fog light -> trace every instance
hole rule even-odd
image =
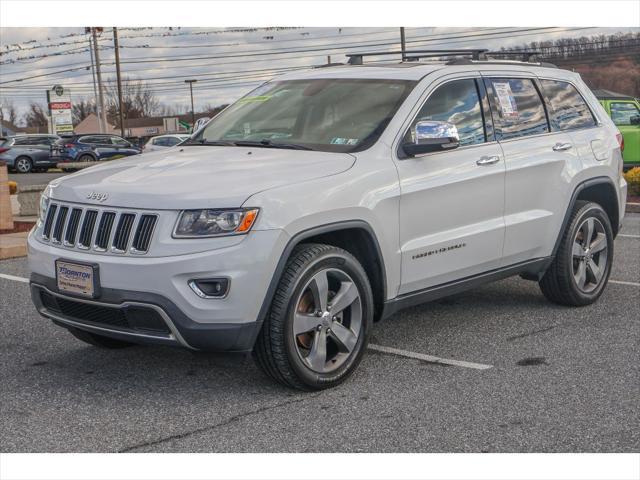
[[[226,296],[229,290],[230,280],[227,278],[214,278],[210,279],[195,279],[188,282],[189,287],[201,298],[222,298]]]

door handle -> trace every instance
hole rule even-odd
[[[557,143],[551,148],[555,151],[564,151],[568,150],[572,148],[572,144],[570,143]]]
[[[476,163],[478,166],[490,165],[494,164],[500,161],[500,157],[496,155],[497,156],[484,156],[477,160]]]

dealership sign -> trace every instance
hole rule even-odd
[[[73,132],[73,128],[71,106],[71,99],[69,90],[60,85],[55,85],[54,87],[47,91],[47,98],[51,120],[52,134],[68,133]]]

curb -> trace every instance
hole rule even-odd
[[[27,244],[26,240],[29,232],[13,233],[0,235],[0,260],[19,257],[23,257],[27,255]]]
[[[635,203],[627,202],[626,205],[625,212],[628,213],[640,213],[640,203]]]

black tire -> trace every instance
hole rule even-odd
[[[117,349],[126,348],[135,345],[135,344],[92,333],[82,330],[74,328],[70,328],[68,329],[73,336],[82,341],[93,346],[108,349]]]
[[[605,288],[610,274],[613,257],[613,231],[607,214],[600,205],[592,202],[582,201],[577,201],[563,236],[555,258],[539,283],[542,292],[547,299],[554,303],[569,306],[583,306],[591,304],[599,298]],[[574,249],[574,242],[579,246],[576,236],[581,235],[584,242],[585,234],[580,232],[581,227],[591,218],[599,228],[602,227],[602,232],[596,235],[606,239],[605,256],[601,261],[605,269],[597,281],[591,281],[597,278],[592,272],[590,262],[595,261],[597,255],[602,255],[601,251],[597,253],[589,254],[589,248],[581,260],[577,260]],[[576,275],[580,276],[581,263],[586,263],[585,274],[591,288],[580,288]]]
[[[33,168],[33,163],[32,159],[26,156],[20,156],[15,159],[14,164],[14,170],[19,173],[30,173]]]
[[[88,154],[84,154],[80,156],[77,161],[80,162],[91,162],[96,161],[96,160],[93,155]]]
[[[364,270],[358,260],[345,250],[325,244],[303,244],[295,248],[287,262],[267,315],[254,347],[254,357],[260,367],[268,376],[289,387],[307,391],[324,389],[336,386],[346,380],[358,366],[365,351],[373,319],[374,302],[370,283]],[[328,275],[343,275],[352,282],[345,282],[357,288],[357,303],[358,331],[348,353],[341,353],[341,363],[333,370],[325,372],[315,372],[300,354],[299,336],[294,335],[294,317],[299,307],[299,300],[307,291],[308,283],[325,271],[330,282],[336,282]],[[325,356],[330,369],[336,360],[329,358],[330,343],[334,341],[336,333],[335,316],[333,320],[326,318],[327,323],[325,333],[331,340],[327,344]],[[347,316],[352,335],[355,302],[345,309],[340,323],[344,323]],[[342,289],[343,283],[339,283],[340,287],[336,286],[328,286],[331,302],[338,297],[335,293],[336,288]],[[319,331],[312,330],[306,335],[319,336]],[[328,306],[325,315],[330,315],[331,303],[327,302]],[[316,321],[321,322],[325,319],[324,315]],[[307,314],[310,319],[314,316]]]

